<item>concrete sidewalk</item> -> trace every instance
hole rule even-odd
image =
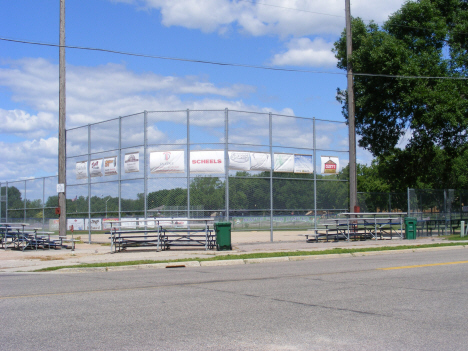
[[[60,250],[28,250],[23,252],[12,250],[0,250],[0,272],[11,272],[30,271],[50,267],[88,263],[120,262],[140,260],[161,260],[188,259],[207,258],[217,255],[237,254],[267,252],[279,252],[324,250],[334,248],[352,248],[431,244],[445,242],[448,242],[441,237],[426,237],[415,240],[403,240],[399,239],[385,240],[350,241],[307,243],[304,236],[296,232],[274,232],[274,242],[270,242],[270,232],[232,232],[232,240],[233,251],[214,251],[194,250],[174,249],[157,252],[155,248],[130,248],[125,251],[117,253],[111,253],[109,243],[108,236],[101,238],[93,235],[93,240],[102,241],[102,243],[87,243],[77,244],[74,251],[64,249]]]

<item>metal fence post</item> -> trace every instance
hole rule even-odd
[[[5,213],[5,222],[8,223],[8,181],[6,181],[6,196]]]
[[[273,207],[274,203],[273,198],[273,182],[274,160],[273,149],[272,142],[273,144],[272,131],[272,114],[270,111],[269,116],[269,138],[270,156],[271,160],[270,177],[270,241],[273,242],[273,215],[274,217]]]
[[[446,189],[443,190],[444,196],[444,224],[443,235],[446,235],[447,217],[447,198]]]
[[[118,214],[119,222],[121,219],[121,180],[122,164],[121,160],[122,160],[121,156],[122,150],[121,138],[122,134],[122,118],[123,117],[119,116],[118,147],[119,152],[118,155],[118,165],[119,169],[118,174]]]
[[[229,166],[228,141],[228,110],[226,107],[225,112],[225,143],[224,147],[225,147],[224,153],[225,169],[225,218],[226,222],[229,221]]]
[[[90,245],[91,241],[91,173],[90,175],[89,169],[91,162],[91,126],[92,125],[88,124],[88,164],[87,162],[88,167],[87,171],[88,175],[88,242]]]
[[[186,137],[187,143],[186,148],[187,152],[186,156],[187,172],[187,218],[190,218],[190,111],[191,110],[187,109],[187,139]]]
[[[408,186],[407,191],[407,215],[409,218],[410,214],[410,190]]]
[[[148,176],[147,167],[148,160],[147,159],[147,117],[148,113],[145,109],[144,114],[144,205],[145,231],[147,228],[147,201],[148,197],[147,180]],[[145,237],[147,235],[146,231],[145,233]]]
[[[314,223],[315,235],[317,235],[317,184],[317,180],[316,176],[317,172],[316,163],[316,130],[315,117],[313,117],[313,159],[314,165],[313,163],[314,181]]]
[[[42,227],[43,231],[45,227],[45,178],[43,178],[43,193],[42,210],[42,218],[43,220]]]
[[[27,194],[27,182],[25,179],[24,184],[24,223],[26,223],[26,210]]]

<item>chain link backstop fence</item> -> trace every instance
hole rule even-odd
[[[341,165],[348,163],[348,129],[346,123],[317,119],[266,113],[225,110],[197,110],[144,112],[67,130],[67,226],[90,233],[103,232],[109,219],[133,218],[137,227],[139,219],[159,217],[182,218],[212,217],[216,220],[231,221],[233,230],[264,230],[268,239],[273,240],[273,230],[308,229],[320,225],[321,220],[348,211],[349,181],[339,170]],[[2,221],[22,221],[51,230],[58,229],[58,220],[55,211],[58,202],[56,190],[57,176],[22,181],[1,183],[0,210]]]
[[[339,164],[348,164],[347,124],[340,122],[267,113],[226,110],[196,110],[144,112],[67,130],[67,225],[90,234],[106,230],[106,221],[125,218],[134,220],[137,227],[140,219],[161,217],[180,218],[201,218],[212,217],[216,220],[231,222],[233,230],[261,230],[265,232],[265,240],[273,240],[273,230],[309,229],[315,228],[328,219],[348,210],[349,192],[348,178],[340,170]],[[408,193],[358,193],[358,204],[363,212],[409,212],[409,216],[418,218],[418,235],[447,234],[456,230],[468,211],[468,191],[454,190],[420,190],[408,189]],[[23,222],[50,230],[58,230],[58,221],[55,209],[59,203],[56,190],[57,176],[0,183],[0,221]]]
[[[468,224],[468,190],[442,189],[408,189],[407,199],[408,203],[408,215],[417,219],[417,232],[419,236],[446,235],[460,233],[461,227],[461,220]]]

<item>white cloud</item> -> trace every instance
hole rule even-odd
[[[7,180],[11,180],[33,176],[39,173],[53,175],[57,174],[58,140],[55,136],[51,138],[27,141],[16,143],[12,143],[0,142],[0,148],[2,151],[2,166],[0,169],[0,179]]]
[[[31,115],[24,111],[15,109],[7,111],[0,108],[0,133],[11,133],[20,136],[24,136],[28,138],[35,138],[47,136],[46,130],[58,128],[58,122],[52,113],[40,112],[36,115]]]
[[[299,36],[323,34],[339,35],[345,26],[345,4],[343,0],[278,0],[266,3],[254,3],[249,1],[211,0],[110,0],[114,2],[132,3],[141,9],[156,9],[160,11],[162,16],[162,24],[166,26],[180,26],[191,29],[198,29],[204,32],[216,32],[223,33],[230,29],[234,29],[253,36],[271,35],[286,36]],[[363,0],[354,0],[350,11],[354,17],[360,17],[366,20],[373,20],[379,22],[385,21],[389,15],[398,10],[406,0],[389,0],[385,1]]]
[[[288,50],[283,53],[274,55],[272,61],[272,65],[279,66],[301,66],[324,67],[335,67],[337,62],[331,50],[333,46],[333,43],[329,43],[320,38],[316,38],[312,41],[308,38],[294,38],[286,45]]]
[[[179,77],[158,75],[153,73],[137,74],[118,64],[109,64],[96,67],[80,67],[68,65],[67,70],[67,128],[95,122],[130,114],[146,109],[153,110],[177,109],[190,107],[196,103],[190,101],[182,103],[180,96],[188,95],[204,96],[215,96],[222,99],[234,99],[254,92],[256,87],[239,84],[221,87],[195,76]],[[52,118],[58,114],[58,66],[43,59],[29,58],[10,62],[8,66],[0,69],[0,86],[4,86],[13,92],[13,101],[25,103],[33,109],[40,112],[35,117],[20,111],[0,111],[0,121],[7,122],[4,130],[8,132],[30,132],[39,127],[45,129],[56,128]]]
[[[294,114],[290,108],[281,111],[245,104],[240,98],[255,91],[255,87],[239,84],[228,85],[220,87],[204,78],[193,76],[181,77],[163,76],[152,73],[144,73],[138,74],[129,70],[124,65],[108,64],[96,67],[81,67],[69,65],[67,69],[67,129],[145,111],[165,111],[190,109],[194,110],[233,109],[237,110]],[[15,61],[3,62],[0,68],[0,87],[11,92],[13,100],[26,107],[22,109],[8,110],[0,109],[0,133],[7,137],[2,139],[2,160],[5,166],[0,173],[0,179],[16,179],[33,176],[39,173],[55,175],[57,167],[58,97],[58,65],[43,59],[28,58]],[[76,139],[76,134],[87,135],[79,131],[75,134],[72,130],[68,135],[75,136],[74,143],[68,142],[67,151],[73,154],[81,154],[88,144]],[[155,129],[151,131],[153,139],[163,140],[165,136]],[[201,119],[193,123],[205,127],[212,121],[208,119]],[[172,115],[168,115],[168,121],[174,121]],[[19,137],[28,141],[16,142]],[[102,142],[112,142],[103,137]]]

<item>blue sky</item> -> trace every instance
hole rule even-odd
[[[249,68],[231,67],[127,56],[100,52],[67,49],[67,128],[74,127],[147,110],[212,109],[235,108],[248,111],[269,111],[343,122],[340,105],[335,101],[336,87],[346,88],[346,77],[336,69],[336,61],[330,51],[345,25],[344,0],[264,0],[260,1],[222,0],[66,0],[66,44],[159,56],[317,71],[322,73],[281,72]],[[58,48],[0,41],[0,135],[1,159],[0,180],[12,180],[57,174],[58,84]],[[59,40],[59,0],[0,0],[0,38],[56,44]],[[351,5],[352,15],[381,23],[402,6],[403,0],[374,1],[370,0],[354,0]],[[358,162],[369,163],[372,157],[367,153],[358,149]]]

